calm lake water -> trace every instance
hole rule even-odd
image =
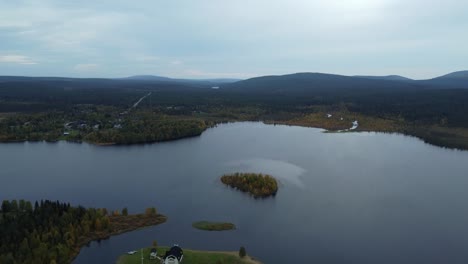
[[[142,212],[147,207],[155,206],[169,218],[168,223],[114,237],[83,249],[74,263],[114,263],[121,253],[150,245],[154,239],[161,245],[180,244],[183,248],[237,251],[243,244],[249,253],[267,263],[452,263],[468,263],[468,151],[449,150],[429,145],[415,138],[392,134],[364,133],[346,133],[338,134],[322,133],[320,129],[267,125],[260,123],[236,123],[222,125],[208,130],[199,137],[164,143],[132,146],[97,147],[88,144],[60,143],[20,143],[0,145],[0,199],[49,199],[67,201],[89,207],[105,207],[109,209],[129,208],[130,213]],[[270,173],[280,180],[280,190],[275,198],[257,200],[221,185],[218,178],[223,174],[237,171]],[[193,229],[191,223],[199,220],[231,221],[237,225],[238,230],[223,232],[206,232]]]

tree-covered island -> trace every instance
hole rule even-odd
[[[243,192],[247,192],[256,198],[264,198],[276,195],[278,188],[278,184],[275,178],[271,176],[266,174],[246,173],[235,173],[233,174],[225,175],[221,177],[221,182],[224,184],[237,189]]]

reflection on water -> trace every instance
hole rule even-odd
[[[285,161],[259,158],[254,159],[234,161],[227,163],[227,167],[232,171],[229,172],[243,172],[262,173],[272,175],[282,183],[288,182],[300,188],[304,188],[304,184],[301,180],[301,176],[307,171],[305,169],[291,163]]]

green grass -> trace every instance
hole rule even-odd
[[[216,264],[220,263],[225,264],[259,264],[260,262],[252,260],[250,257],[240,258],[237,254],[237,252],[222,252],[200,251],[193,250],[183,249],[184,253],[183,264]],[[136,254],[132,255],[123,255],[117,260],[117,264],[141,264],[141,249]],[[149,260],[150,248],[146,248],[142,250],[144,259],[143,263],[160,263],[160,260]],[[168,248],[166,247],[158,248],[158,256],[164,255],[164,254]]]
[[[234,224],[225,222],[217,222],[201,221],[197,221],[199,222],[194,222],[192,225],[193,227],[201,230],[210,231],[218,231],[231,230],[236,228]]]
[[[79,135],[79,131],[77,130],[67,130],[65,131],[69,133],[69,135],[65,135],[63,134],[57,139],[60,140],[65,140],[69,139],[74,138]]]

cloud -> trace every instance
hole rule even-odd
[[[30,58],[26,56],[20,55],[5,55],[1,56],[0,54],[0,63],[11,63],[25,65],[33,65],[38,63],[34,61]]]
[[[77,71],[83,72],[84,71],[93,71],[97,69],[98,69],[99,65],[91,63],[87,64],[79,64],[75,65],[74,70]]]
[[[161,59],[157,56],[147,55],[140,55],[142,56],[138,56],[134,57],[134,60],[141,62],[152,62],[160,60]]]
[[[179,65],[183,64],[183,62],[179,60],[174,60],[170,62],[172,65]]]
[[[186,76],[198,78],[249,78],[254,77],[259,75],[257,74],[251,73],[231,72],[209,72],[200,70],[190,69],[183,72],[183,76]]]
[[[266,159],[256,158],[257,159],[238,160],[227,163],[229,167],[231,167],[233,171],[239,172],[239,171],[259,173],[266,173],[276,177],[284,184],[288,184],[290,183],[296,185],[297,187],[304,188],[304,184],[302,180],[303,175],[307,172],[304,168],[298,166],[292,163],[287,162],[279,160]]]
[[[230,1],[200,0],[160,1],[142,0],[136,5],[130,0],[73,1],[53,0],[28,0],[0,1],[0,49],[3,54],[27,54],[32,58],[40,58],[41,67],[31,67],[30,74],[39,75],[121,76],[146,73],[183,77],[251,77],[257,73],[268,74],[282,74],[303,71],[327,72],[351,75],[364,72],[374,72],[381,75],[390,74],[401,74],[410,77],[430,77],[466,67],[468,52],[462,43],[468,42],[466,31],[468,24],[468,1],[454,0],[348,0],[338,1],[316,0],[244,0]],[[4,63],[32,64],[37,62],[29,57],[8,59],[2,56],[0,70],[5,74],[25,74],[24,69],[12,67]],[[107,67],[79,66],[83,62],[97,62]],[[402,72],[388,72],[388,69],[402,69]]]

